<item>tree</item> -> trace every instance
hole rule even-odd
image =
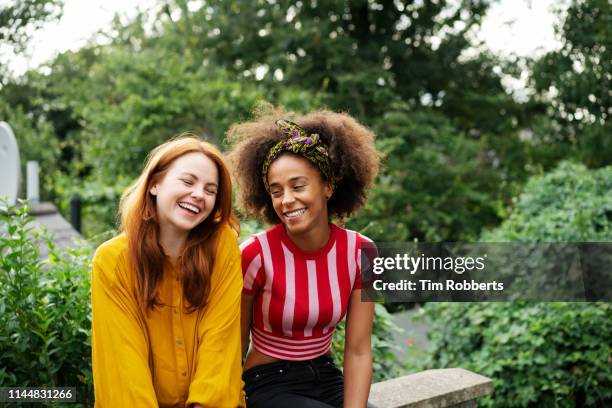
[[[42,26],[45,22],[57,19],[61,16],[62,12],[63,0],[4,0],[0,6],[0,46],[9,46],[5,49],[21,52],[24,49],[33,32]],[[8,67],[4,64],[0,64],[0,88],[5,82],[9,75]]]
[[[571,3],[564,18],[557,28],[557,32],[563,42],[560,49],[549,53],[534,63],[532,83],[538,92],[537,98],[546,102],[549,107],[548,114],[560,127],[558,142],[570,145],[576,157],[591,166],[602,166],[612,163],[612,128],[609,118],[612,113],[612,38],[610,34],[610,26],[612,22],[612,4],[607,0],[576,0]]]
[[[53,127],[61,150],[59,168],[66,177],[54,177],[58,199],[65,201],[70,189],[86,180],[102,185],[94,190],[121,189],[120,174],[127,180],[134,175],[149,149],[174,134],[189,130],[203,133],[221,145],[228,125],[246,118],[257,102],[263,99],[302,112],[322,106],[351,113],[377,132],[379,146],[386,156],[378,185],[371,195],[370,205],[350,225],[366,229],[372,238],[387,237],[390,230],[395,239],[453,240],[474,239],[483,227],[495,226],[504,216],[511,197],[529,175],[547,170],[573,151],[568,143],[557,143],[558,124],[547,117],[540,99],[519,105],[502,87],[499,76],[511,65],[493,55],[471,46],[470,33],[476,29],[490,2],[486,0],[441,1],[301,1],[279,0],[203,1],[165,0],[150,14],[142,13],[126,23],[117,17],[107,45],[90,45],[76,52],[66,52],[50,62],[45,73],[32,72],[5,85],[0,93],[8,106],[18,106],[33,121],[42,118]],[[524,138],[521,129],[528,125],[533,137]]]
[[[14,46],[22,50],[33,31],[41,27],[45,22],[57,19],[61,16],[63,4],[63,0],[10,0],[4,1],[0,8],[0,42]]]
[[[412,107],[429,106],[442,111],[458,121],[463,130],[510,123],[517,106],[504,90],[494,69],[498,65],[495,57],[480,52],[474,57],[467,57],[464,52],[472,46],[469,34],[477,28],[489,5],[490,0],[434,1],[322,1],[268,0],[227,2],[223,1],[189,2],[172,0],[166,2],[166,12],[159,15],[163,33],[160,39],[183,49],[195,50],[190,54],[214,64],[218,64],[246,79],[256,78],[272,89],[291,84],[315,92],[325,92],[327,104],[334,109],[347,110],[365,121],[380,117],[391,103],[401,100]],[[471,98],[466,104],[465,95]]]
[[[447,240],[475,240],[483,227],[498,225],[502,197],[498,197],[503,171],[490,153],[485,140],[476,140],[467,136],[442,114],[432,110],[413,111],[401,104],[390,108],[376,125],[377,133],[385,136],[378,141],[378,146],[383,153],[383,171],[366,207],[350,225],[376,239],[387,241],[407,241],[415,238],[427,242],[439,242]]]
[[[160,44],[167,49],[180,49],[192,63],[223,67],[242,81],[261,84],[274,102],[277,91],[292,85],[319,94],[331,109],[348,111],[376,130],[387,157],[383,167],[380,186],[372,194],[370,204],[353,225],[367,228],[374,239],[392,232],[395,239],[475,239],[482,227],[496,224],[515,185],[523,181],[525,159],[521,158],[522,147],[518,140],[518,130],[533,105],[520,105],[501,87],[500,74],[506,66],[495,56],[480,50],[471,58],[465,53],[471,46],[470,33],[477,28],[490,2],[485,0],[467,1],[296,1],[284,0],[227,2],[223,1],[191,2],[172,0],[166,2],[158,18],[157,31],[153,37],[146,37],[139,21],[128,31],[137,35],[118,36],[117,43],[135,50]]]

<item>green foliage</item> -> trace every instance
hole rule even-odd
[[[377,144],[384,156],[382,173],[365,209],[350,225],[377,240],[394,241],[404,241],[416,238],[430,242],[437,242],[445,240],[474,239],[483,227],[496,225],[499,219],[497,191],[502,180],[502,171],[490,155],[484,140],[477,140],[468,137],[452,125],[444,115],[430,110],[410,111],[401,105],[389,110],[377,124],[376,129],[381,138]]]
[[[479,127],[484,119],[499,123],[512,112],[507,107],[517,106],[502,88],[494,68],[496,59],[481,52],[472,59],[461,55],[471,46],[468,33],[479,25],[491,1],[487,0],[447,1],[404,1],[384,2],[362,1],[240,1],[230,2],[219,0],[187,2],[183,0],[168,0],[159,20],[163,28],[162,40],[175,47],[198,50],[202,58],[249,79],[255,77],[271,90],[293,83],[313,92],[325,92],[325,103],[335,109],[346,110],[364,120],[374,119],[385,112],[391,102],[401,100],[413,107],[422,105],[438,107],[451,116],[462,115],[464,124],[469,127]],[[464,103],[467,94],[471,102]]]
[[[591,407],[608,406],[612,400],[612,369],[609,362],[611,351],[609,337],[612,332],[612,306],[608,303],[554,303],[528,304],[517,302],[502,303],[432,303],[427,305],[427,313],[433,322],[430,339],[435,351],[431,357],[430,367],[461,367],[494,379],[495,391],[493,397],[483,401],[482,406],[510,407]]]
[[[70,196],[76,193],[82,196],[85,204],[83,217],[84,233],[87,237],[107,231],[115,226],[116,205],[121,192],[141,170],[148,152],[161,143],[180,133],[193,132],[224,148],[224,134],[231,123],[247,118],[255,106],[270,95],[259,85],[238,81],[223,70],[205,65],[197,65],[172,50],[153,48],[137,52],[120,45],[101,47],[85,48],[76,53],[69,52],[58,57],[50,66],[50,75],[30,73],[24,83],[14,83],[2,89],[4,98],[15,106],[14,110],[6,109],[8,122],[16,124],[15,131],[20,143],[22,160],[40,159],[46,179],[41,184],[51,191],[44,198],[52,198],[66,214]],[[298,88],[288,86],[274,94],[275,103],[285,105],[287,109],[310,110],[321,106],[320,97]],[[13,112],[30,112],[19,116]]]
[[[395,359],[393,352],[394,347],[393,343],[394,333],[399,330],[393,322],[390,314],[382,304],[375,304],[375,313],[371,337],[372,347],[373,382],[377,382],[393,378],[399,375],[401,366],[399,362]],[[332,347],[335,363],[341,368],[344,359],[345,323],[345,319],[338,326],[333,338]]]
[[[595,241],[608,241],[612,236],[612,167],[607,167],[596,170],[589,170],[583,165],[570,162],[563,162],[552,172],[529,180],[524,191],[519,197],[514,211],[497,229],[483,234],[481,240],[491,242],[517,241],[562,242]]]
[[[127,23],[117,18],[107,46],[90,45],[50,61],[47,68],[4,83],[0,91],[0,117],[14,128],[23,160],[41,161],[43,198],[53,200],[66,213],[70,196],[76,192],[84,198],[84,234],[99,237],[114,227],[119,194],[139,172],[148,150],[176,134],[191,130],[226,148],[223,135],[230,125],[246,118],[261,99],[299,112],[326,106],[353,114],[376,131],[378,148],[385,154],[380,177],[365,209],[347,224],[375,239],[436,241],[453,240],[544,241],[607,240],[612,236],[610,170],[593,171],[567,162],[548,175],[532,178],[508,218],[511,199],[528,177],[550,171],[562,158],[571,158],[592,167],[609,165],[612,152],[610,121],[610,5],[608,0],[573,0],[558,30],[562,46],[529,66],[535,97],[519,105],[502,87],[500,77],[507,72],[517,74],[521,60],[503,61],[479,48],[470,54],[470,33],[477,28],[491,0],[434,1],[279,1],[163,0],[154,14],[140,14]],[[432,366],[461,365],[495,378],[497,394],[484,404],[502,406],[593,406],[610,400],[609,340],[602,336],[610,332],[607,305],[431,304],[426,307],[434,322]],[[0,225],[2,271],[0,312],[0,384],[60,384],[63,377],[89,380],[87,338],[78,328],[89,331],[84,293],[87,255],[83,252],[60,254],[52,248],[50,258],[40,262],[24,213],[6,218],[7,235]],[[0,41],[22,48],[32,28],[59,15],[61,0],[30,0],[0,5]],[[391,355],[389,316],[377,305],[373,342],[376,380],[396,374]],[[63,337],[57,322],[72,328],[72,340]],[[261,228],[256,222],[243,224],[243,235]],[[340,328],[333,345],[338,352],[344,334]],[[483,229],[494,227],[504,218],[501,227],[481,235]],[[22,338],[27,350],[13,341]],[[3,313],[17,306],[18,314]]]
[[[79,125],[67,129],[62,137],[72,149],[71,167],[67,172],[78,177],[92,179],[108,186],[124,185],[139,173],[149,150],[172,137],[188,131],[197,134],[224,148],[224,134],[230,124],[247,118],[257,103],[269,97],[264,89],[256,84],[240,82],[223,70],[207,64],[194,64],[190,58],[174,51],[156,47],[143,49],[138,52],[121,45],[109,45],[65,54],[57,58],[50,67],[52,73],[47,77],[33,77],[31,81],[40,83],[34,90],[29,102],[35,110],[44,99],[50,99],[57,120],[68,117]],[[309,110],[321,105],[317,96],[293,87],[287,87],[276,95],[276,103],[284,104],[289,109]]]
[[[612,401],[612,350],[610,342],[612,305],[605,303],[431,303],[426,305],[427,314],[432,321],[430,334],[432,350],[428,367],[446,367],[459,366],[493,378],[495,386],[494,396],[482,402],[484,406],[523,407],[557,407],[608,406]],[[509,218],[497,229],[483,235],[482,241],[513,241],[560,242],[609,240],[612,229],[612,167],[589,171],[582,165],[563,163],[553,172],[530,180]]]
[[[223,135],[230,124],[247,118],[257,102],[263,99],[301,112],[326,105],[335,110],[347,110],[377,131],[381,149],[388,155],[380,182],[357,226],[377,239],[390,230],[394,239],[457,240],[476,238],[483,227],[497,226],[509,206],[509,200],[528,176],[549,170],[563,157],[574,157],[593,167],[607,163],[610,151],[609,102],[605,84],[609,83],[609,39],[605,37],[610,7],[602,0],[572,2],[560,31],[564,46],[532,66],[536,97],[520,105],[503,89],[500,79],[505,73],[518,73],[521,60],[504,61],[476,46],[476,52],[468,53],[471,32],[477,28],[491,1],[385,2],[205,1],[165,0],[153,13],[141,13],[128,22],[116,18],[108,46],[89,45],[76,52],[65,52],[49,63],[46,73],[30,72],[0,89],[4,104],[27,119],[28,130],[45,126],[36,147],[51,146],[45,158],[47,197],[64,204],[75,190],[87,196],[105,196],[107,188],[124,187],[137,174],[149,149],[184,130],[196,132],[223,146]],[[108,205],[103,209],[91,209],[84,222],[87,235],[110,229],[115,207]],[[551,86],[557,89],[557,96],[545,95]],[[103,220],[90,228],[88,220]]]
[[[76,52],[66,52],[50,63],[47,75],[31,72],[20,81],[9,84],[1,91],[9,104],[20,107],[33,118],[44,118],[56,131],[54,144],[60,146],[60,173],[50,177],[51,196],[64,210],[71,193],[105,197],[107,188],[123,189],[138,172],[149,149],[184,130],[202,134],[221,146],[228,125],[248,117],[255,104],[263,98],[292,110],[306,111],[326,105],[339,110],[347,110],[378,131],[380,147],[387,155],[380,184],[355,226],[377,239],[392,230],[392,239],[454,240],[475,238],[483,227],[497,225],[508,204],[508,198],[530,171],[540,171],[540,165],[529,167],[532,150],[518,140],[517,128],[532,107],[519,106],[501,87],[499,71],[506,66],[485,51],[469,58],[461,55],[469,46],[467,32],[478,25],[490,2],[484,0],[460,2],[401,2],[376,4],[371,2],[221,2],[189,2],[175,0],[163,2],[159,14],[142,14],[127,23],[117,19],[109,46],[88,46]],[[114,206],[99,204],[84,216],[86,237],[114,226]],[[543,168],[558,159],[558,155],[547,159]]]
[[[45,232],[35,228],[25,206],[9,207],[7,211],[0,213],[1,224],[0,229],[0,386],[77,386],[83,398],[91,398],[92,386],[90,335],[91,312],[89,301],[90,284],[89,279],[91,248],[84,245],[75,249],[61,250],[54,245],[51,237]],[[49,255],[41,260],[39,245],[46,244]]]
[[[58,197],[55,202],[63,213],[70,214],[70,198],[76,195],[81,199],[81,211],[82,223],[81,234],[86,237],[95,247],[113,236],[118,226],[118,207],[121,194],[128,184],[129,180],[119,176],[115,185],[108,185],[96,180],[85,180],[79,185],[74,183],[74,178],[61,174],[54,178],[55,191]]]
[[[231,81],[223,72],[204,69],[190,73],[188,65],[175,58],[144,52],[135,56],[126,52],[115,52],[101,64],[93,67],[94,82],[101,85],[92,89],[89,98],[77,111],[86,126],[81,136],[84,163],[88,165],[95,163],[96,170],[104,181],[109,182],[120,176],[131,178],[140,173],[146,154],[153,148],[174,135],[186,131],[207,136],[210,141],[220,145],[223,133],[232,119],[243,117],[262,96],[252,87],[243,87]]]
[[[612,163],[612,142],[609,136],[612,132],[609,117],[612,112],[612,94],[610,90],[612,82],[612,38],[609,33],[612,22],[612,4],[607,0],[576,0],[571,3],[561,23],[557,28],[557,32],[563,40],[561,48],[549,53],[534,63],[532,81],[539,97],[549,103],[548,114],[556,120],[562,127],[563,142],[573,147],[577,158],[591,166],[600,166]]]

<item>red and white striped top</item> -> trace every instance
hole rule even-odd
[[[362,244],[371,240],[356,232],[340,228],[331,223],[331,237],[324,247],[314,252],[304,252],[293,243],[280,223],[264,232],[251,236],[241,244],[244,283],[243,294],[254,296],[251,338],[255,349],[267,355],[286,360],[305,360],[315,358],[326,353],[330,348],[334,331],[346,313],[351,290],[361,288],[360,255]]]

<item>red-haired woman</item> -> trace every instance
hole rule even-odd
[[[231,208],[231,183],[229,174],[218,150],[212,145],[193,137],[182,137],[162,144],[152,151],[142,174],[123,194],[120,207],[122,233],[98,247],[93,261],[92,278],[92,327],[93,371],[96,405],[102,407],[155,407],[159,406],[220,407],[242,406],[240,340],[240,302],[242,286],[239,249],[237,243],[237,224]]]

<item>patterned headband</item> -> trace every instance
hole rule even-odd
[[[319,134],[307,134],[299,125],[287,120],[281,119],[275,122],[276,126],[288,137],[278,142],[270,149],[262,167],[262,174],[264,185],[267,191],[270,192],[267,176],[268,171],[271,164],[282,152],[289,152],[298,155],[307,159],[315,165],[320,170],[324,177],[331,185],[333,191],[335,187],[335,181],[333,175],[331,163],[331,157],[328,146],[322,141]]]

